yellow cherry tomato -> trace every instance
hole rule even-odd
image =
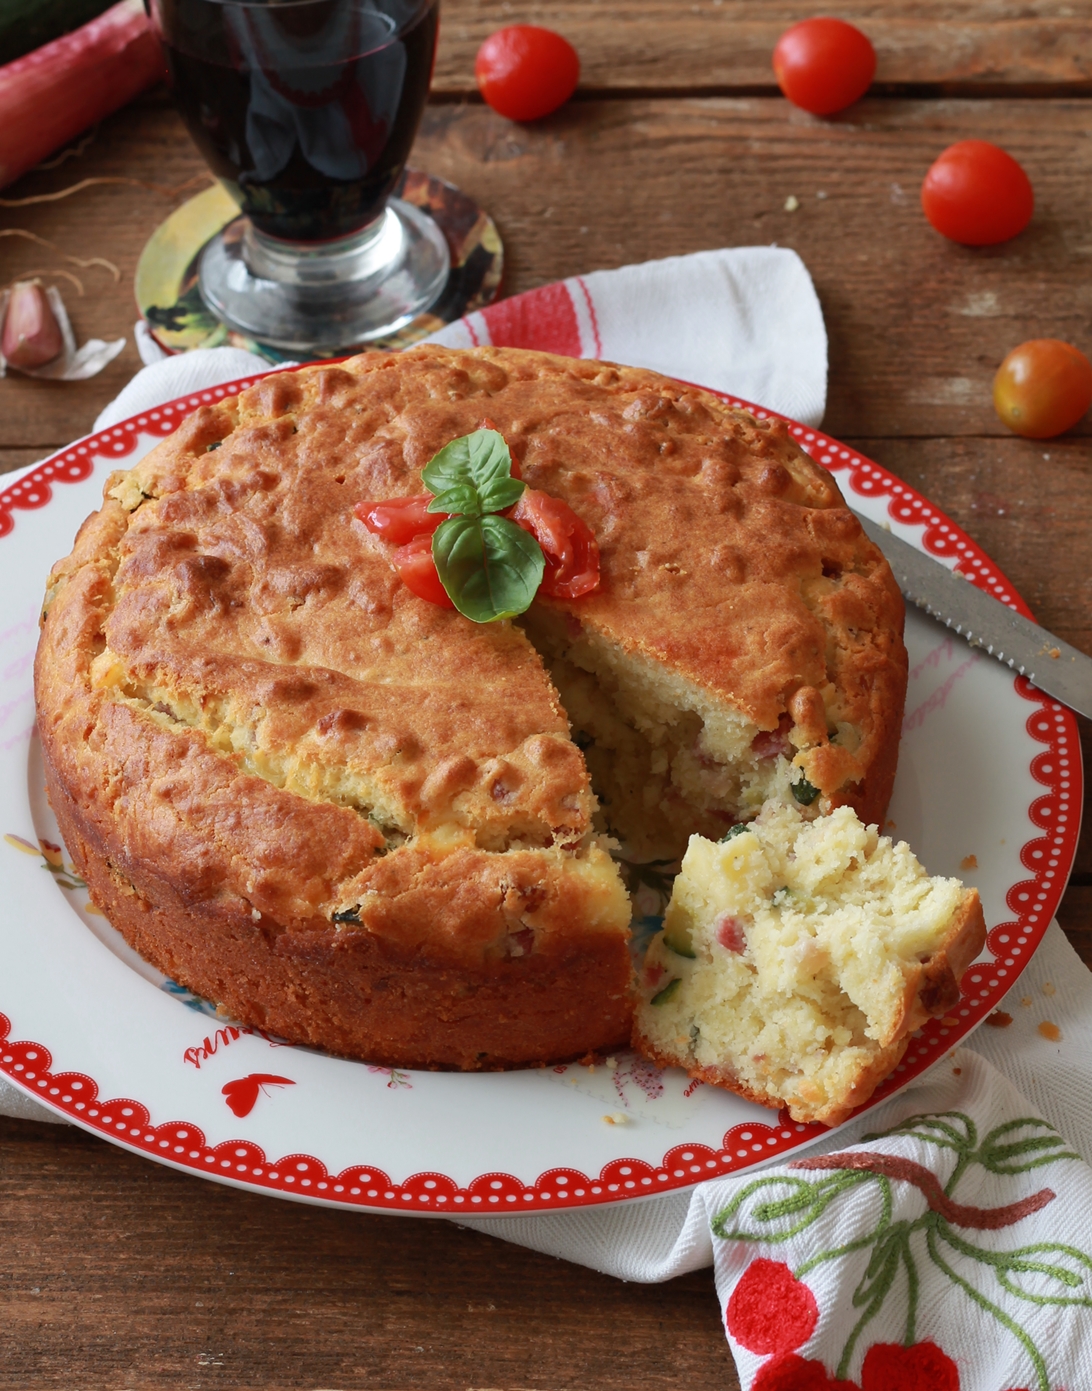
[[[993,398],[995,409],[1002,422],[1015,433],[1027,438],[1044,439],[1059,435],[1077,423],[1092,404],[1092,364],[1086,356],[1070,344],[1054,339],[1028,340],[1011,351],[1004,359],[994,379]]]

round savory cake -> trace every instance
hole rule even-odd
[[[133,469],[117,474],[49,581],[36,666],[38,721],[50,798],[69,852],[110,921],[146,959],[235,1018],[288,1038],[385,1065],[494,1068],[558,1061],[625,1043],[633,1017],[628,898],[618,861],[674,860],[694,833],[718,837],[775,797],[818,815],[842,804],[881,822],[894,779],[906,681],[902,599],[882,555],[867,539],[829,474],[803,454],[781,422],[754,419],[707,393],[650,372],[511,349],[424,348],[271,375],[237,397],[198,410]],[[391,565],[391,547],[353,516],[358,503],[422,493],[421,469],[447,443],[488,423],[503,434],[528,486],[564,499],[596,533],[600,587],[578,600],[539,597],[522,618],[481,624],[411,594]]]

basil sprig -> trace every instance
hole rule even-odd
[[[540,546],[533,536],[499,514],[516,504],[526,485],[511,476],[511,455],[504,439],[496,430],[482,429],[450,442],[432,458],[421,474],[425,484],[435,495],[427,511],[452,514],[433,533],[432,552],[439,578],[457,610],[473,621],[483,623],[515,616],[529,608],[542,580],[546,563]]]

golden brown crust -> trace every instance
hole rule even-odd
[[[133,948],[167,975],[221,1006],[228,1015],[288,1039],[385,1065],[473,1070],[544,1064],[622,1045],[628,1040],[631,1015],[629,959],[623,939],[601,927],[603,904],[530,851],[505,866],[500,880],[496,861],[512,859],[470,850],[433,865],[419,865],[413,893],[389,899],[362,923],[335,927],[321,914],[279,920],[268,911],[271,902],[285,903],[276,883],[257,883],[249,896],[233,893],[215,877],[223,862],[206,848],[188,876],[145,854],[150,840],[137,844],[127,823],[128,843],[72,800],[47,760],[47,788],[64,841],[94,900]],[[438,922],[452,929],[445,935],[432,927]]]
[[[787,1104],[786,1109],[793,1120],[802,1124],[817,1122],[832,1127],[842,1124],[856,1108],[867,1102],[877,1087],[900,1062],[909,1044],[909,1036],[904,1036],[877,1052],[869,1064],[859,1072],[851,1089],[834,1105],[828,1098],[825,1105],[810,1105],[807,1099],[807,1083],[801,1085],[798,1099]],[[786,1104],[780,1100],[750,1087],[727,1067],[707,1067],[692,1063],[687,1064],[656,1049],[639,1029],[633,1033],[632,1047],[661,1067],[684,1067],[690,1077],[731,1092],[756,1105],[778,1110]]]
[[[964,893],[945,940],[924,964],[920,983],[916,995],[916,1008],[908,1021],[908,1028],[914,1030],[929,1017],[942,1017],[958,1003],[961,993],[961,977],[985,946],[987,932],[978,889],[969,888]]]
[[[832,805],[843,799],[878,820],[893,781],[906,671],[899,591],[827,474],[800,452],[784,427],[733,412],[714,397],[651,373],[512,350],[424,349],[271,376],[233,400],[200,409],[134,469],[111,479],[105,501],[51,577],[36,674],[42,744],[55,808],[74,856],[110,918],[145,955],[235,1013],[293,1037],[381,1060],[464,1066],[547,1060],[618,1043],[628,1017],[625,893],[589,837],[595,801],[565,714],[530,641],[512,624],[477,625],[412,596],[391,571],[388,547],[353,518],[354,503],[421,491],[420,469],[442,445],[491,419],[507,438],[529,484],[567,499],[598,535],[603,571],[601,591],[564,608],[626,651],[662,663],[769,731],[790,708],[808,745],[797,760]],[[477,1015],[459,1003],[467,989],[484,1007]],[[361,1019],[339,1004],[357,991]],[[425,998],[439,999],[430,1036]]]

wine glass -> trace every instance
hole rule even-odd
[[[322,356],[390,334],[435,302],[447,282],[451,259],[443,232],[429,214],[393,197],[427,101],[437,38],[439,0],[145,0],[164,50],[172,95],[198,148],[245,215],[209,243],[201,257],[198,283],[207,305],[229,327],[262,343],[305,356]]]

